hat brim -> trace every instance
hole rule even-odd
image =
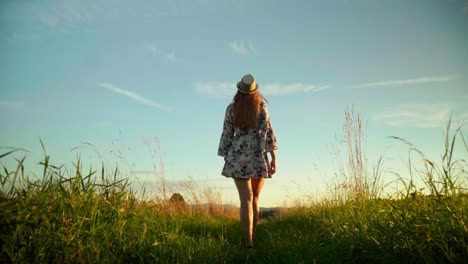
[[[255,89],[251,91],[245,91],[241,89],[241,82],[238,82],[237,84],[237,88],[239,92],[246,94],[252,94],[256,92],[257,92],[257,91],[259,87],[258,83],[255,83]]]

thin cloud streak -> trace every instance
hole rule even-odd
[[[366,83],[360,84],[355,87],[369,87],[397,85],[409,85],[422,84],[429,83],[448,82],[453,81],[459,79],[459,77],[454,75],[446,75],[448,76],[443,76],[425,77],[413,79],[399,80],[388,80],[376,82]]]
[[[117,94],[119,94],[127,97],[131,99],[144,104],[150,106],[159,110],[162,110],[170,113],[171,109],[158,103],[152,101],[145,98],[138,94],[128,90],[123,89],[107,83],[99,83],[98,86],[99,87],[107,89]]]
[[[251,40],[245,42],[245,44],[243,40],[239,41],[233,41],[228,43],[228,46],[231,50],[234,53],[241,56],[245,56],[253,54],[257,53],[256,52],[256,50]]]
[[[265,95],[275,96],[280,95],[302,94],[319,92],[329,88],[329,86],[320,86],[308,84],[298,83],[292,84],[268,84],[264,86],[260,85],[260,92]],[[201,94],[205,94],[216,97],[226,97],[231,96],[235,93],[237,88],[235,83],[225,82],[200,82],[195,85],[196,91]]]
[[[398,127],[432,128],[445,128],[446,125],[452,113],[451,107],[447,104],[403,104],[397,106],[390,110],[376,114],[373,118],[375,120],[380,121],[389,126]],[[460,114],[452,116],[452,120],[461,124],[468,122],[468,111]]]

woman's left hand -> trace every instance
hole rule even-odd
[[[268,174],[271,175],[275,174],[277,169],[276,165],[276,161],[274,160],[273,159],[270,163],[268,170]]]

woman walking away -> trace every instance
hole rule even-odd
[[[224,157],[225,163],[222,171],[222,175],[233,178],[239,194],[240,202],[240,217],[247,247],[252,249],[259,216],[259,196],[263,186],[265,178],[270,178],[277,171],[275,152],[277,145],[275,134],[271,125],[268,111],[266,105],[266,100],[258,91],[259,86],[252,75],[246,74],[237,84],[237,91],[232,103],[228,105],[225,116],[223,129],[218,150],[218,155]],[[268,158],[267,153],[270,153],[271,159],[270,163]]]

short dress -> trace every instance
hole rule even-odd
[[[234,127],[233,118],[233,110],[234,108],[232,103],[227,107],[224,121],[223,130],[220,141],[218,151],[218,155],[224,157],[225,163],[221,174],[227,177],[240,178],[272,178],[268,173],[268,158],[266,153],[277,149],[278,147],[275,134],[270,122],[269,114],[265,103],[261,102],[261,111],[258,120],[258,127],[243,131]]]

